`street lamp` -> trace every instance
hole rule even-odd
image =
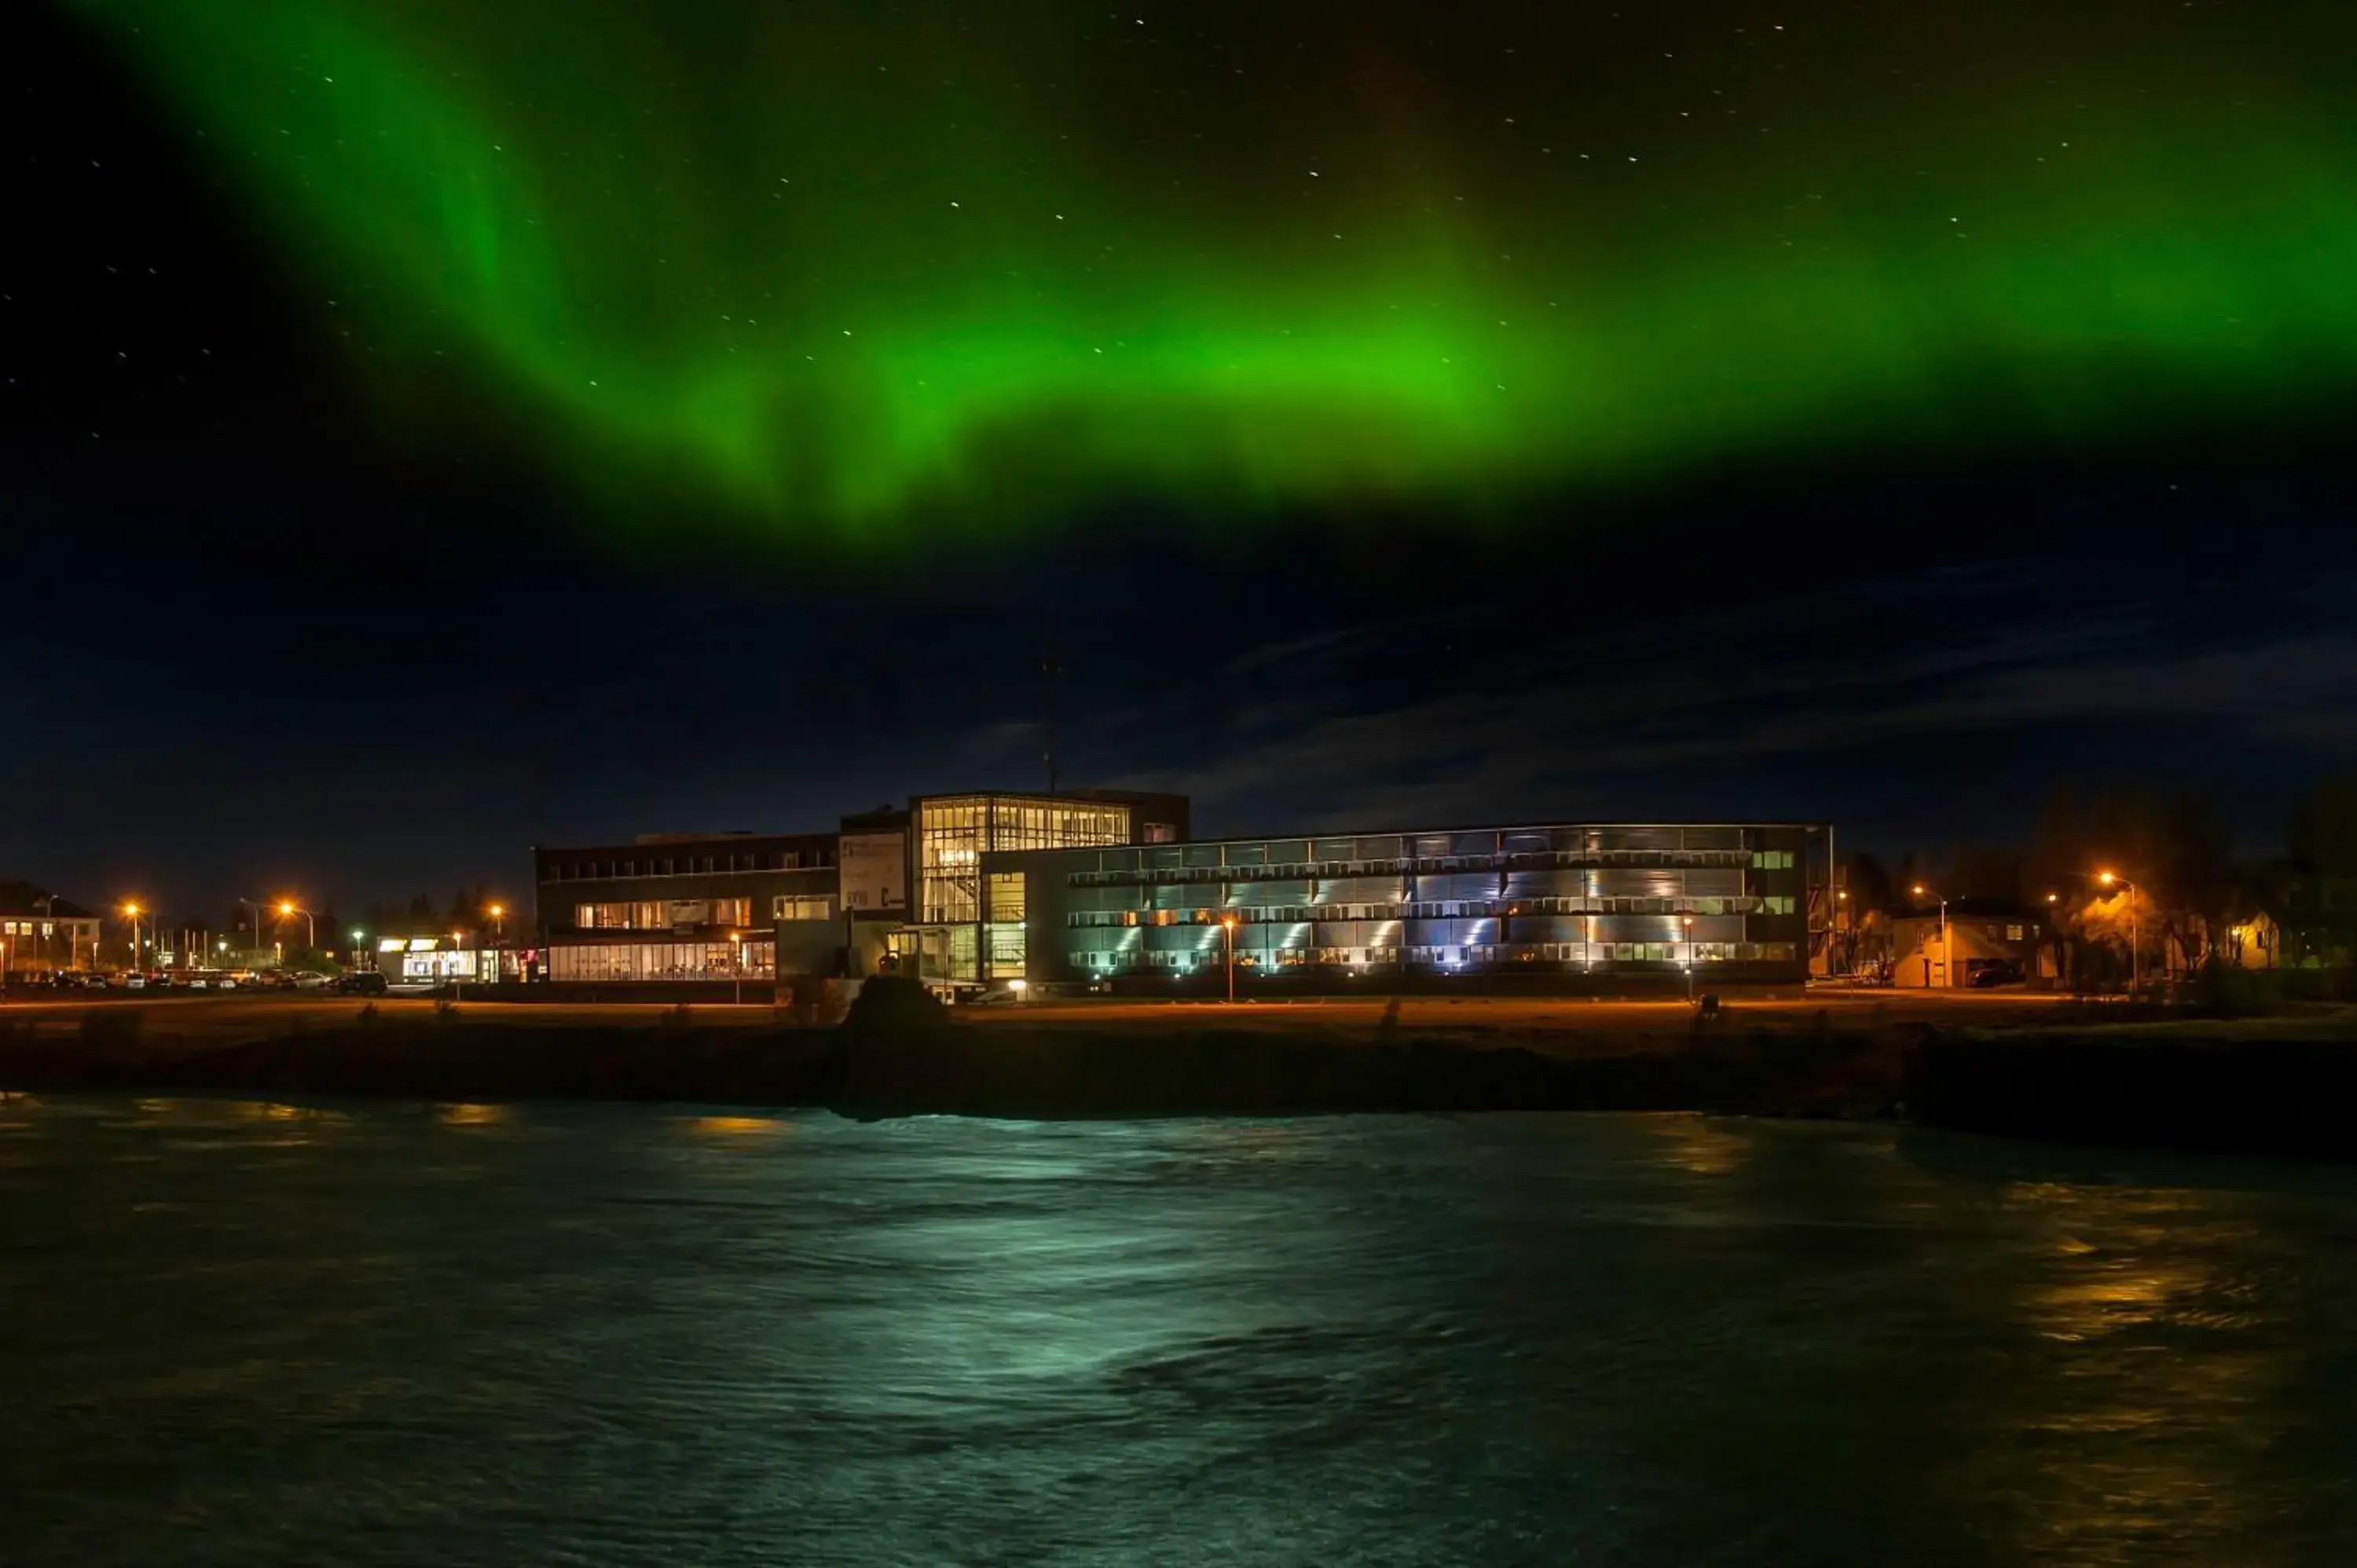
[[[2137,888],[2134,882],[2107,869],[2095,874],[2094,880],[2107,889],[2116,885],[2126,887],[2129,897],[2131,962],[2131,998],[2136,997],[2140,991],[2140,950],[2137,917]]]
[[[742,1003],[742,979],[743,968],[742,949],[743,938],[742,933],[732,931],[729,937],[732,947],[732,976],[734,983],[734,1003],[739,1006]]]
[[[454,1003],[462,995],[463,981],[463,971],[458,959],[463,952],[464,932],[454,930],[451,934],[454,946],[452,961],[449,972],[452,983]]]
[[[1234,988],[1234,938],[1237,923],[1236,918],[1232,914],[1222,918],[1222,924],[1225,933],[1226,961],[1227,1001],[1232,1005],[1235,1000]]]
[[[1940,937],[1942,954],[1943,988],[1953,987],[1953,973],[1947,913],[1947,901],[1943,896],[1932,896],[1923,884],[1915,884],[1910,890],[1915,897],[1937,897],[1940,913]]]
[[[278,912],[282,917],[303,916],[307,921],[307,950],[317,950],[316,918],[313,912],[298,906],[290,900],[282,900],[277,906]]]
[[[144,911],[136,901],[126,901],[123,906],[123,911],[129,919],[131,927],[131,963],[134,971],[139,967],[140,959],[139,919]]]

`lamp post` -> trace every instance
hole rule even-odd
[[[449,971],[452,982],[454,1003],[461,997],[463,987],[463,970],[458,961],[463,951],[464,932],[455,930],[451,933],[454,945],[452,964]]]
[[[130,943],[132,970],[135,971],[139,968],[140,955],[139,919],[144,910],[135,901],[126,901],[122,908],[129,920],[131,929]]]
[[[252,921],[252,947],[253,956],[258,957],[264,945],[263,917],[265,905],[259,901],[241,897],[235,902],[250,910]]]
[[[351,968],[357,971],[360,967],[361,957],[365,950],[365,932],[355,928],[350,934],[352,945],[351,950]]]
[[[281,917],[290,917],[300,914],[307,921],[307,950],[317,951],[316,917],[312,911],[298,906],[290,900],[282,900],[276,907]]]
[[[734,983],[734,1004],[742,1004],[743,937],[740,932],[732,931],[729,938],[732,947],[732,977]]]
[[[2137,918],[2137,888],[2134,882],[2109,870],[2095,873],[2094,881],[2107,888],[2115,885],[2126,887],[2129,900],[2131,961],[2131,999],[2140,993],[2140,949]]]
[[[1932,895],[1922,884],[1916,884],[1910,890],[1916,897],[1937,897],[1940,914],[1940,940],[1942,953],[1942,988],[1952,988],[1953,974],[1947,914],[1947,901],[1943,896]]]
[[[503,940],[504,932],[503,922],[505,911],[503,905],[495,903],[488,907],[487,912],[494,920],[495,940]]]
[[[1683,918],[1682,921],[1686,949],[1685,961],[1684,966],[1687,1001],[1691,1003],[1694,997],[1694,972],[1695,950],[1692,916]]]
[[[1234,938],[1237,921],[1232,914],[1222,918],[1222,923],[1225,934],[1227,1003],[1232,1005],[1235,1001],[1234,984]]]

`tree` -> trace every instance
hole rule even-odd
[[[2294,801],[2287,823],[2287,842],[2293,864],[2301,870],[2322,877],[2357,880],[2357,772],[2315,781],[2300,792]]]
[[[2348,962],[2357,952],[2357,773],[2348,773],[2313,782],[2297,797],[2286,826],[2290,858],[2278,919],[2287,931],[2298,931],[2303,950],[2313,952],[2329,964]]]

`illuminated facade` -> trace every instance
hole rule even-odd
[[[1807,972],[1810,847],[1823,833],[1808,824],[1564,824],[1245,839],[989,854],[981,867],[991,902],[989,977],[1049,983],[1186,975],[1225,966],[1231,939],[1240,985],[1317,974],[1410,973],[1471,976],[1693,971],[1733,979],[1802,980]]]
[[[1001,920],[981,872],[984,856],[1007,851],[1176,842],[1188,832],[1188,802],[1180,797],[1083,791],[1066,794],[983,793],[919,797],[905,811],[890,806],[843,817],[839,832],[793,835],[650,835],[622,846],[535,851],[539,918],[551,982],[772,980],[786,975],[869,974],[889,954],[903,971],[947,983],[980,983],[995,973],[1019,973],[1024,961],[1021,916]]]
[[[539,908],[550,982],[634,982],[773,978],[780,929],[816,930],[830,948],[840,947],[834,926],[840,909],[837,834],[645,835],[626,845],[534,851]]]
[[[984,874],[985,856],[1017,852],[1180,842],[1188,832],[1188,801],[1175,796],[1080,792],[1058,795],[990,794],[920,797],[911,803],[912,886],[917,889],[912,951],[920,972],[936,979],[983,981],[1025,973],[1025,928],[1019,908],[1009,913],[1003,882],[995,886]]]
[[[98,965],[102,929],[100,917],[64,899],[39,893],[25,885],[10,885],[9,892],[0,895],[0,973],[43,974],[59,970],[77,970]]]

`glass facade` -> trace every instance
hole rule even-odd
[[[1127,803],[1023,795],[980,795],[920,799],[915,805],[919,922],[951,929],[951,938],[943,946],[944,979],[973,980],[1024,973],[1024,897],[1022,878],[983,878],[982,859],[986,853],[1126,844],[1132,837],[1132,808]]]
[[[1034,979],[1081,979],[1125,973],[1180,973],[1225,962],[1230,921],[1238,972],[1410,970],[1434,972],[1741,966],[1797,972],[1805,961],[1805,828],[1792,825],[1578,825],[1126,846],[1028,862],[1027,910]]]
[[[682,928],[748,924],[751,913],[750,900],[744,897],[725,897],[576,904],[574,925],[582,929],[673,930]]]
[[[1130,839],[1131,809],[1126,805],[1036,797],[991,795],[931,799],[919,801],[915,824],[919,838],[920,919],[925,924],[971,922],[980,918],[980,856],[989,852],[1120,844]]]
[[[775,940],[747,940],[740,944],[725,941],[681,940],[602,943],[558,946],[549,950],[549,977],[552,982],[622,981],[728,980],[737,976],[740,953],[744,978],[771,979],[774,973]]]

